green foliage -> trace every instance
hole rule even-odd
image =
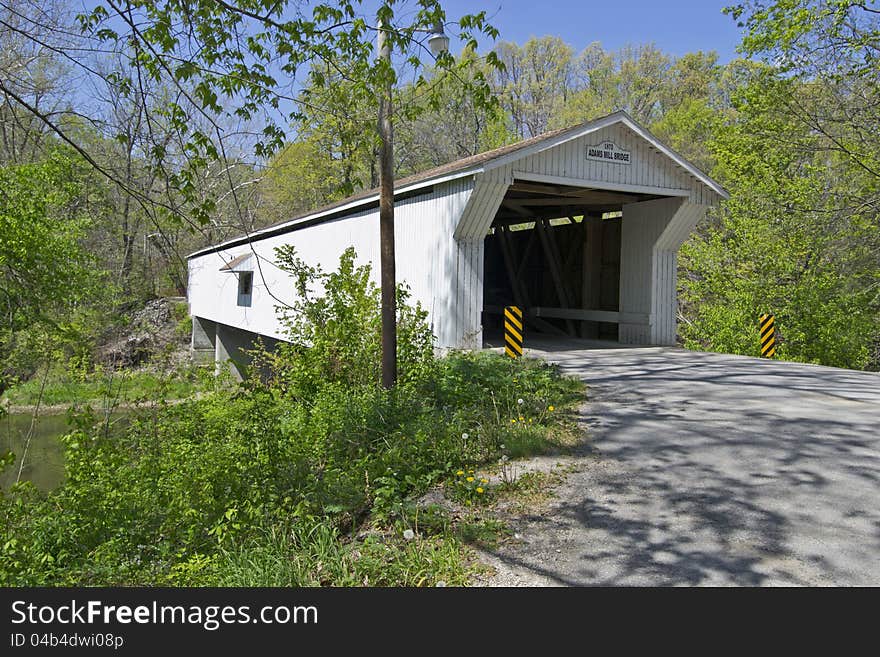
[[[281,150],[287,125],[303,119],[303,107],[316,108],[343,122],[348,109],[371,103],[397,81],[397,67],[373,54],[377,25],[387,26],[386,41],[391,51],[413,72],[414,83],[428,99],[433,92],[420,58],[427,31],[447,18],[438,0],[422,0],[404,10],[395,2],[382,2],[370,9],[371,18],[365,18],[361,0],[347,0],[309,5],[271,0],[252,0],[244,6],[203,0],[157,4],[146,0],[134,0],[121,9],[111,3],[97,3],[77,16],[82,34],[97,47],[119,51],[119,63],[103,76],[116,96],[127,99],[136,98],[144,80],[174,89],[154,111],[182,143],[177,154],[160,141],[147,150],[149,164],[188,205],[187,219],[205,226],[217,204],[217,194],[203,195],[202,172],[214,162],[226,163],[226,145],[219,138],[219,123],[260,121],[263,127],[253,143],[253,154],[262,159]],[[463,46],[475,50],[480,37],[496,38],[498,32],[487,22],[485,11],[460,17],[457,34]],[[299,71],[308,71],[305,94],[290,106],[290,83]],[[375,137],[375,121],[344,130],[350,140]],[[447,52],[433,60],[433,70],[456,72],[458,62]],[[348,107],[331,101],[339,80]],[[119,19],[139,26],[132,32],[119,30]],[[488,101],[491,95],[475,86],[476,95]],[[124,144],[128,136],[123,133],[116,136]],[[176,214],[174,206],[164,207]]]
[[[269,211],[270,217],[279,221],[288,219],[351,194],[354,188],[351,182],[346,182],[331,154],[325,150],[315,137],[301,139],[287,145],[270,161],[261,183],[261,192],[272,205]]]
[[[104,371],[89,364],[87,355],[69,360],[66,371],[55,370],[51,372],[44,386],[40,376],[6,390],[4,399],[14,406],[51,405],[63,405],[99,403],[109,399],[117,403],[125,404],[146,401],[175,400],[189,397],[204,387],[199,370],[195,368],[178,368],[173,374],[164,374],[147,370],[117,371]]]
[[[208,393],[198,399],[136,411],[124,431],[111,435],[102,419],[87,409],[72,416],[73,429],[66,437],[66,482],[57,490],[43,497],[26,484],[15,487],[0,504],[0,585],[48,584],[303,585],[331,584],[420,585],[464,582],[465,572],[457,540],[449,531],[401,540],[358,539],[356,530],[367,520],[384,523],[406,516],[406,498],[500,455],[500,446],[512,434],[510,420],[526,411],[540,421],[547,442],[566,427],[563,414],[540,414],[550,404],[569,406],[581,400],[582,386],[537,361],[513,360],[491,353],[453,354],[435,361],[423,314],[402,304],[401,385],[387,391],[378,384],[378,332],[362,330],[376,322],[380,306],[366,268],[355,266],[355,253],[345,252],[338,271],[326,275],[290,259],[304,287],[321,284],[322,294],[308,293],[288,317],[292,337],[301,342],[268,359],[269,375]]]
[[[279,314],[287,328],[289,343],[280,346],[276,355],[266,355],[279,387],[300,398],[311,398],[323,385],[360,386],[378,383],[379,379],[376,363],[380,361],[381,341],[380,292],[371,279],[371,266],[356,264],[355,249],[349,248],[341,255],[339,268],[336,272],[326,273],[319,268],[309,266],[298,257],[292,247],[280,247],[277,254],[278,265],[289,272],[296,282],[297,298],[292,307],[278,307]],[[398,310],[397,325],[399,348],[398,358],[399,380],[404,385],[432,366],[433,358],[433,340],[425,321],[428,314],[417,305],[413,307],[408,304],[409,294],[402,286],[398,291]]]
[[[489,480],[481,477],[472,469],[468,470],[458,470],[455,477],[452,482],[450,488],[451,496],[467,505],[479,504],[483,504],[487,503],[490,496],[490,490],[488,484]]]
[[[485,549],[495,549],[500,541],[511,536],[514,532],[501,521],[493,518],[476,518],[466,520],[459,525],[457,531],[461,539],[468,544],[475,545]]]
[[[495,94],[485,99],[475,92],[475,88],[484,91],[487,84],[491,85],[498,69],[471,50],[466,50],[458,57],[458,68],[453,75],[443,75],[432,83],[435,88],[427,108],[419,108],[415,115],[399,121],[395,127],[395,153],[396,175],[401,176],[416,173],[513,142],[517,138],[508,126],[508,118],[500,103],[495,101]],[[394,100],[395,107],[402,107],[408,115],[408,108],[420,105],[421,90],[417,86],[409,85],[398,90]]]
[[[520,139],[536,136],[546,131],[551,119],[564,107],[574,74],[573,49],[558,37],[546,36],[539,38],[531,38],[523,46],[505,41],[496,47],[496,54],[504,66],[495,73],[496,92],[500,94],[502,105],[510,118],[512,132]]]
[[[468,572],[461,558],[459,545],[451,535],[412,541],[383,540],[375,536],[368,536],[362,540],[346,541],[330,523],[297,523],[287,532],[274,529],[252,541],[221,552],[207,578],[214,586],[432,586],[440,581],[459,586],[466,584]]]
[[[35,163],[0,167],[0,307],[3,320],[0,326],[0,393],[10,372],[32,371],[34,363],[58,347],[61,342],[73,343],[81,339],[84,312],[81,306],[97,297],[101,275],[93,270],[93,260],[81,244],[90,220],[81,205],[80,171],[69,154],[59,149],[52,152],[43,160]]]
[[[733,10],[749,29],[743,49],[773,60],[776,66],[753,64],[730,94],[731,109],[725,121],[716,121],[708,143],[717,164],[714,173],[730,189],[732,197],[682,250],[682,300],[686,320],[680,327],[685,346],[754,355],[759,353],[757,318],[762,312],[773,312],[781,340],[779,357],[851,368],[879,368],[880,356],[875,348],[880,340],[880,234],[876,208],[880,197],[880,147],[874,136],[880,131],[877,60],[869,71],[862,56],[880,44],[880,14],[868,14],[859,3],[812,0],[788,0],[765,4],[746,3]]]

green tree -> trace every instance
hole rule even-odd
[[[81,185],[82,171],[77,169],[69,153],[56,149],[43,162],[0,167],[0,310],[2,317],[0,334],[0,392],[8,386],[11,378],[32,363],[21,361],[26,356],[33,356],[32,350],[75,338],[77,333],[76,314],[82,306],[92,301],[97,293],[99,277],[93,268],[93,260],[81,245],[90,222],[81,205]]]
[[[495,86],[501,97],[502,105],[509,117],[512,132],[521,139],[536,136],[546,131],[552,120],[565,105],[573,89],[575,71],[574,64],[574,53],[571,47],[558,37],[547,36],[539,38],[532,37],[522,46],[509,42],[502,43],[495,49],[503,67],[496,72]]]
[[[480,102],[469,90],[475,86],[481,86],[494,77],[495,69],[467,48],[460,56],[461,69],[454,74],[444,76],[438,80],[438,89],[427,108],[420,108],[412,119],[397,122],[397,174],[403,176],[415,173],[516,141],[516,136],[509,128],[506,114],[500,104]],[[419,103],[419,92],[416,87],[406,86],[399,91],[397,103],[405,108]]]
[[[741,48],[750,56],[761,57],[779,70],[782,78],[762,89],[775,106],[775,112],[801,124],[818,136],[810,145],[814,152],[838,153],[849,174],[859,177],[860,185],[853,189],[854,196],[840,198],[850,209],[867,204],[877,208],[880,186],[880,82],[880,6],[873,0],[781,0],[774,2],[748,2],[728,9],[747,31]]]
[[[880,181],[877,174],[878,95],[878,12],[867,3],[788,0],[771,3],[747,3],[731,10],[747,29],[742,50],[766,62],[736,69],[742,86],[727,86],[733,111],[719,124],[710,143],[717,166],[714,172],[733,193],[716,220],[703,226],[697,238],[683,248],[683,336],[687,345],[743,353],[757,354],[757,314],[773,311],[781,332],[783,357],[857,368],[878,368],[880,336]]]
[[[268,204],[261,209],[261,220],[269,222],[284,220],[334,201],[345,196],[347,187],[337,162],[316,138],[301,138],[285,146],[270,162],[263,174],[260,183],[260,189]]]
[[[570,125],[619,110],[627,111],[638,122],[649,125],[660,117],[663,111],[663,93],[670,78],[672,59],[652,44],[641,46],[628,46],[615,53],[605,52],[599,44],[591,44],[578,59],[578,78],[582,81],[582,85],[560,111],[553,123],[554,127]]]
[[[772,136],[761,136],[754,128],[768,128],[768,118],[763,116],[723,129],[711,143],[719,164],[715,172],[733,192],[716,219],[704,227],[682,249],[682,306],[686,319],[680,328],[687,347],[755,355],[759,353],[757,323],[760,312],[774,312],[781,337],[780,357],[861,369],[870,365],[872,340],[877,338],[876,288],[880,275],[875,258],[871,265],[870,252],[877,239],[877,229],[864,216],[838,213],[828,186],[841,183],[829,179],[827,167],[821,159],[805,159],[796,148],[778,148],[781,135],[794,142],[811,139],[798,125],[775,125]]]

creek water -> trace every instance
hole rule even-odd
[[[32,421],[32,413],[12,413],[0,419],[0,454],[10,449],[16,456],[16,461],[0,473],[0,489],[6,489],[17,480],[22,457],[25,464],[21,472],[21,479],[30,481],[40,490],[49,491],[61,484],[64,478],[64,446],[60,438],[70,430],[65,413],[49,413],[38,416],[35,421],[29,445],[25,455],[25,448]],[[116,420],[124,417],[125,413],[117,413],[110,418]]]

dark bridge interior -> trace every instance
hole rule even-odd
[[[650,195],[517,181],[510,187],[497,213],[485,242],[483,308],[484,340],[491,345],[499,341],[503,330],[502,312],[505,305],[518,305],[524,312],[526,332],[598,339],[617,340],[618,326],[622,206],[659,197]]]

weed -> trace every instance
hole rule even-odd
[[[506,358],[492,353],[453,353],[436,360],[422,310],[400,303],[401,377],[398,387],[387,391],[378,384],[379,302],[367,268],[355,266],[353,251],[344,254],[338,271],[328,275],[308,268],[288,253],[286,262],[306,293],[288,316],[291,344],[261,358],[268,376],[250,378],[242,384],[206,385],[202,396],[174,405],[155,404],[134,410],[125,429],[112,435],[89,408],[71,415],[72,430],[66,437],[66,483],[45,496],[23,484],[0,498],[0,585],[219,585],[228,586],[397,585],[465,584],[470,570],[460,536],[484,543],[501,530],[487,521],[456,534],[454,522],[438,507],[415,508],[409,500],[442,483],[471,508],[496,493],[473,470],[498,458],[501,444],[511,454],[543,449],[566,431],[562,414],[548,415],[546,408],[572,406],[581,399],[582,385],[538,361]],[[169,394],[167,385],[154,393],[147,377],[127,381],[147,396]],[[377,527],[359,541],[361,527]]]

